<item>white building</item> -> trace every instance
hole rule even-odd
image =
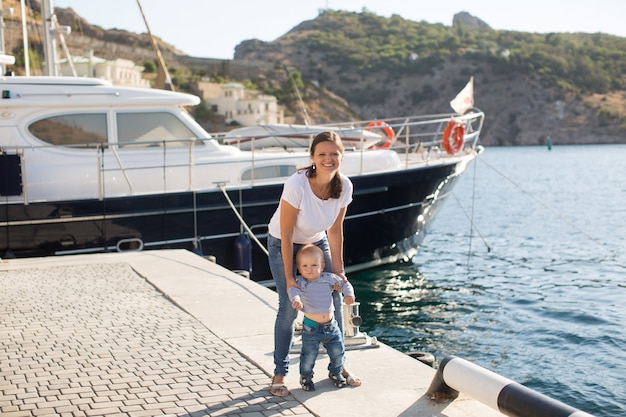
[[[66,59],[60,60],[60,75],[67,76],[90,77],[105,79],[111,82],[115,85],[148,88],[150,87],[150,81],[141,77],[145,67],[136,65],[132,61],[124,59],[107,60],[93,56],[93,51],[89,51],[86,56],[80,56],[72,57],[72,60],[76,74],[73,74],[71,67]]]
[[[236,83],[220,84],[203,81],[197,83],[197,88],[206,104],[214,113],[225,116],[225,123],[236,122],[241,125],[246,126],[252,126],[262,124],[271,124],[284,123],[284,110],[277,103],[276,97],[270,95],[266,95],[254,90],[246,90],[242,84]]]

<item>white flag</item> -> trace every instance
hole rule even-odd
[[[472,76],[467,84],[457,95],[450,103],[451,106],[454,111],[459,114],[463,114],[467,111],[474,107],[473,78]]]

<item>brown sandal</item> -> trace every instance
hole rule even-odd
[[[346,374],[342,373],[342,376],[346,379],[346,383],[348,386],[352,386],[357,387],[362,385],[362,381],[355,375],[349,372],[344,373]]]
[[[282,397],[289,395],[289,391],[286,385],[282,382],[276,383],[275,380],[276,376],[274,376],[270,385],[270,393],[275,396]]]

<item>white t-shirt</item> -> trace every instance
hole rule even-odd
[[[313,193],[305,170],[294,173],[285,183],[278,208],[273,215],[268,226],[269,234],[276,238],[280,239],[280,213],[282,201],[286,201],[298,210],[297,216],[292,238],[294,243],[300,244],[313,243],[324,238],[326,230],[332,226],[342,208],[347,207],[352,200],[353,188],[352,181],[346,176],[340,173],[343,184],[343,191],[338,199],[331,198],[326,200],[320,199]]]

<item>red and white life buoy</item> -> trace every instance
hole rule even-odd
[[[465,127],[463,123],[454,119],[449,121],[444,131],[442,143],[444,148],[448,154],[453,155],[457,153],[462,149],[464,142]]]
[[[373,146],[369,149],[385,149],[390,148],[393,142],[395,137],[395,132],[394,134],[393,128],[383,121],[378,120],[369,123],[366,127],[366,130],[371,131],[375,128],[382,129],[385,134],[387,138],[386,142],[381,145]]]

